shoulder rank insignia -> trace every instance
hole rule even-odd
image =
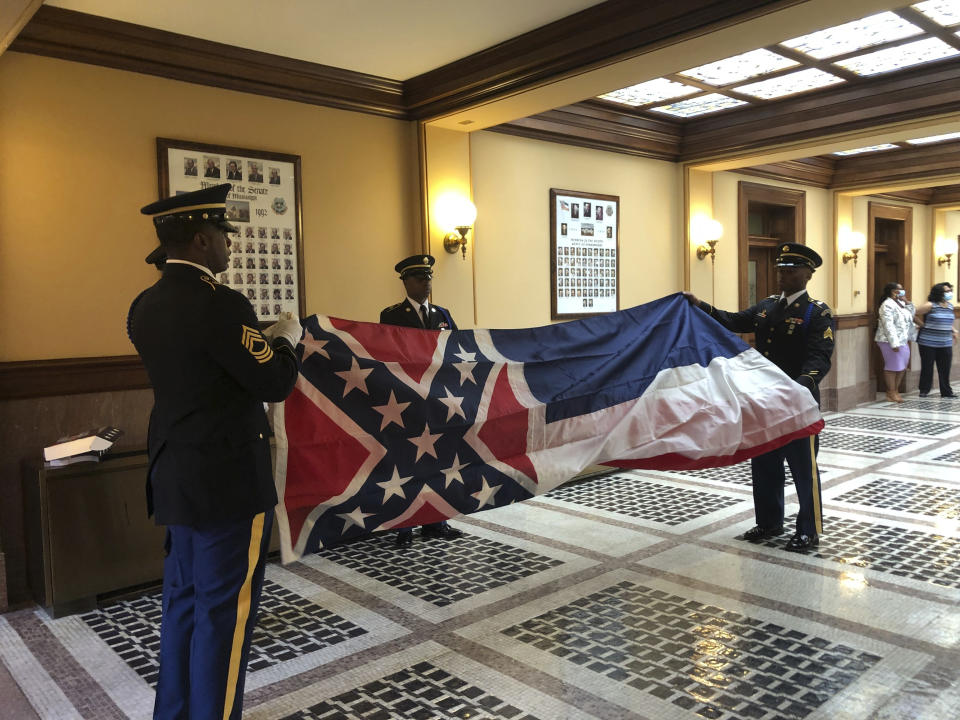
[[[216,289],[217,281],[205,274],[200,276],[200,280],[204,282],[210,286],[215,292]]]
[[[261,365],[267,362],[273,357],[273,351],[271,346],[258,329],[252,328],[245,325],[241,325],[242,331],[241,343]]]
[[[834,337],[833,335],[832,328],[829,327],[823,331],[823,339],[828,339],[832,341],[833,341]]]

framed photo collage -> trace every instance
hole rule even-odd
[[[619,248],[619,197],[556,189],[550,189],[551,258],[551,318],[555,320],[583,317],[619,310],[618,264]]]
[[[231,238],[230,266],[216,278],[222,283],[244,294],[250,301],[260,322],[264,324],[276,321],[282,312],[290,312],[299,318],[305,315],[303,287],[303,257],[301,237],[301,180],[299,156],[157,138],[160,196],[166,197],[226,182],[234,184],[227,198],[227,219],[241,230]]]

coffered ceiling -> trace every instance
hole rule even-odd
[[[748,172],[829,187],[856,187],[882,179],[909,187],[953,185],[960,173],[960,141],[947,139],[933,146],[908,144],[911,139],[960,131],[960,0],[934,0],[911,5],[878,0],[580,0],[280,0],[269,4],[250,0],[170,0],[162,4],[119,0],[48,0],[13,42],[13,49],[322,105],[434,123],[463,131],[483,129],[719,169],[746,168]],[[683,91],[676,97],[629,95],[630,105],[612,100],[615,90],[651,82]],[[691,115],[683,105],[709,95],[732,107]],[[886,144],[895,148],[844,156],[831,153]],[[904,63],[912,53],[923,62]]]

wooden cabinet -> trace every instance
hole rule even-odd
[[[165,530],[146,515],[145,482],[148,456],[141,452],[122,455],[107,455],[100,463],[82,463],[60,468],[45,468],[40,461],[24,463],[22,477],[29,582],[34,599],[55,617],[95,609],[99,597],[159,584],[162,580]],[[279,548],[277,525],[274,521],[269,552],[276,553]]]
[[[60,468],[45,468],[38,462],[25,464],[22,477],[28,561],[28,573],[34,598],[55,617],[94,608],[99,595],[159,582],[162,577],[164,530],[146,516],[145,485],[147,458],[145,452],[126,456],[108,456],[99,463],[82,463]]]

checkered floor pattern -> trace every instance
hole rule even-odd
[[[550,492],[549,497],[638,518],[673,526],[743,502],[741,498],[724,496],[708,492],[645,481],[634,476],[621,474],[616,474],[563,486]]]
[[[431,720],[443,719],[474,720],[539,720],[536,716],[530,715],[463,679],[455,676],[427,662],[423,662],[318,703],[288,716],[282,720]]]
[[[510,545],[470,534],[454,541],[416,539],[410,548],[395,547],[393,533],[386,533],[344,545],[322,553],[323,558],[342,565],[438,607],[443,607],[488,591],[560,565],[561,561]]]
[[[824,430],[820,436],[820,449],[848,451],[881,455],[888,454],[915,444],[915,440],[892,438]]]
[[[860,487],[838,496],[838,501],[860,504],[866,506],[906,512],[918,515],[950,519],[960,518],[960,491],[955,487],[939,486],[884,477],[864,484]]]
[[[365,630],[267,579],[262,592],[259,619],[253,635],[248,666],[251,673],[364,634]],[[155,592],[142,597],[109,605],[97,611],[84,614],[81,619],[92,629],[151,686],[156,686],[159,659],[161,596]]]
[[[814,554],[817,558],[828,560],[846,567],[868,568],[882,573],[960,589],[960,537],[945,536],[932,531],[924,531],[838,517],[825,519],[824,538]],[[783,538],[773,538],[759,543],[771,548],[781,548]],[[794,526],[795,519],[787,519],[784,525],[789,528]]]
[[[504,630],[504,634],[583,668],[690,711],[695,716],[728,720],[751,718],[770,720],[785,717],[804,718],[877,663],[880,657],[795,630],[627,582],[623,582]]]
[[[896,418],[874,417],[859,415],[839,415],[826,420],[826,426],[831,429],[836,427],[913,435],[942,435],[960,430],[960,423],[930,422],[907,420]]]
[[[803,555],[783,551],[797,512],[792,487],[786,493],[785,535],[752,545],[736,538],[754,523],[749,462],[695,471],[613,471],[561,486],[542,498],[456,519],[465,536],[452,540],[415,538],[411,548],[396,548],[393,533],[378,534],[328,549],[302,563],[269,568],[248,667],[244,715],[249,720],[808,720],[827,718],[956,720],[960,699],[960,622],[960,402],[912,397],[900,405],[878,401],[850,413],[828,413],[820,454],[824,524],[819,547]],[[0,714],[23,720],[149,720],[159,663],[160,592],[155,587],[133,598],[106,601],[95,611],[54,619],[34,606],[0,616],[0,687],[13,689],[0,698]]]

